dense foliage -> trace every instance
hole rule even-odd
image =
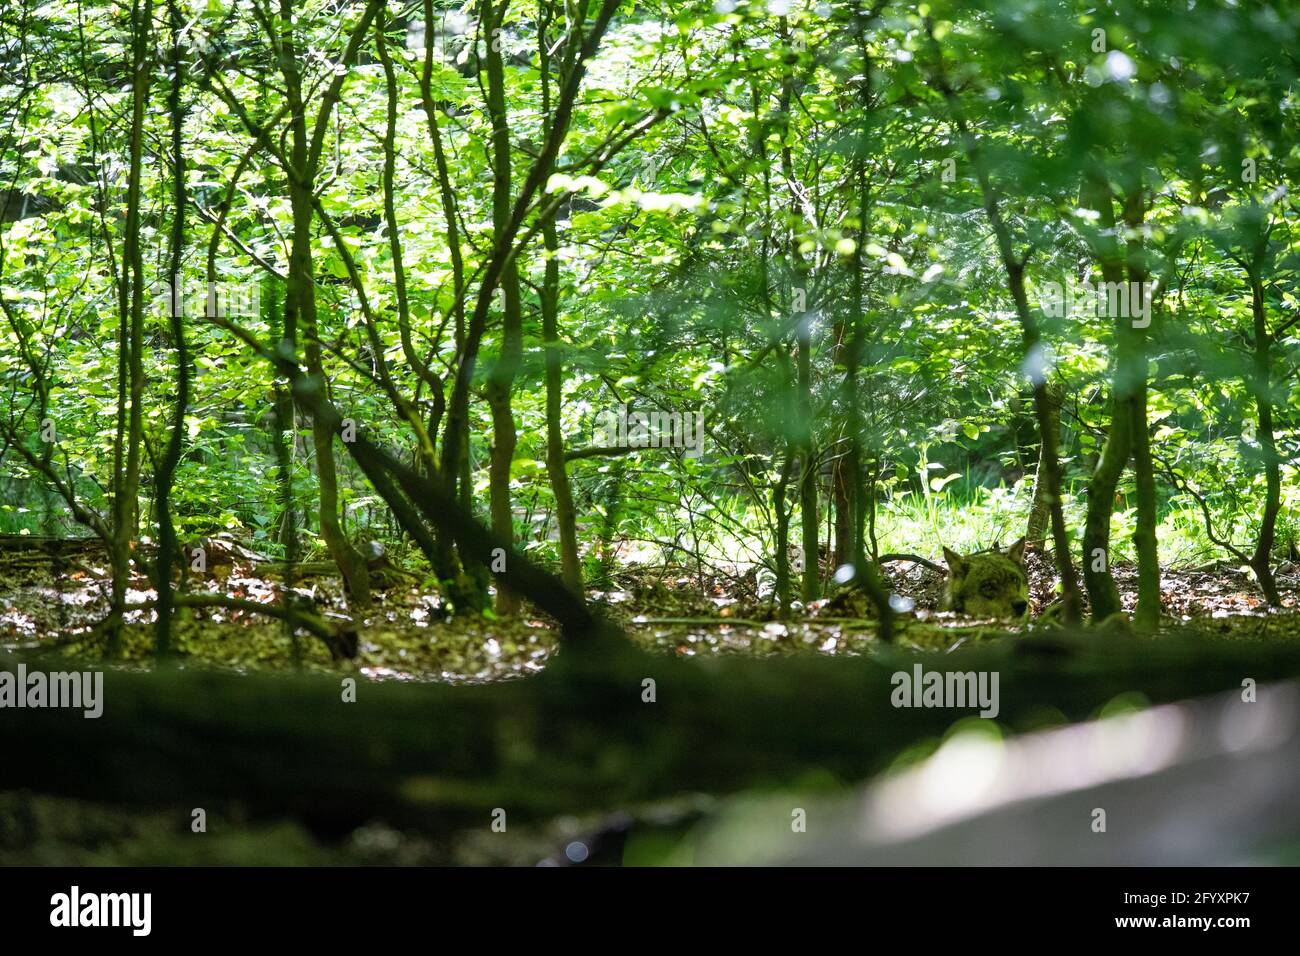
[[[132,557],[161,584],[191,541],[229,530],[264,553],[301,561],[318,547],[338,565],[354,606],[368,605],[368,542],[379,538],[436,577],[457,609],[483,609],[496,560],[466,547],[421,490],[435,489],[575,587],[602,586],[621,563],[646,559],[761,580],[782,609],[861,583],[888,617],[877,561],[893,551],[931,556],[1028,538],[1054,552],[1067,615],[1118,609],[1111,560],[1139,563],[1138,624],[1157,622],[1160,561],[1189,564],[1226,556],[1250,568],[1269,602],[1279,601],[1273,570],[1300,538],[1298,221],[1300,8],[1289,2],[996,0],[992,2],[501,0],[232,0],[11,0],[0,15],[0,351],[3,532],[99,535],[113,556],[115,613],[125,610]],[[403,472],[362,460],[369,442],[394,456]],[[159,643],[166,649],[170,587],[161,588]],[[501,588],[494,612],[515,613],[517,595]]]

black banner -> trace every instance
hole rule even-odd
[[[8,939],[75,937],[80,940],[224,943],[281,939],[332,944],[414,936],[436,945],[441,939],[481,938],[498,946],[504,933],[524,943],[553,939],[557,928],[577,945],[632,940],[690,924],[693,939],[705,924],[732,941],[792,932],[819,939],[836,930],[867,942],[905,932],[919,941],[1067,939],[1104,937],[1184,942],[1194,935],[1230,945],[1258,931],[1275,932],[1294,924],[1295,869],[849,869],[603,869],[577,866],[558,873],[540,869],[280,869],[204,868],[152,869],[11,869],[0,871]]]

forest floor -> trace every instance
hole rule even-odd
[[[705,573],[641,566],[616,572],[609,587],[587,595],[646,649],[684,656],[730,653],[756,656],[808,652],[832,655],[869,653],[875,641],[875,621],[862,593],[850,590],[819,600],[781,620],[753,583],[753,575]],[[558,643],[549,621],[526,614],[513,622],[466,616],[446,618],[440,593],[413,575],[393,574],[370,611],[356,618],[360,651],[353,662],[334,662],[322,642],[307,636],[297,642],[302,666],[315,669],[354,668],[370,679],[480,682],[539,672]],[[108,610],[108,568],[101,549],[91,542],[73,546],[6,548],[0,541],[0,648],[36,650],[58,647],[73,655],[96,656],[101,640],[91,631]],[[1278,573],[1284,608],[1269,611],[1248,573],[1228,562],[1195,569],[1165,568],[1162,577],[1164,630],[1176,631],[1185,626],[1239,637],[1300,637],[1300,564],[1285,563]],[[194,662],[234,668],[286,668],[295,666],[294,647],[280,621],[247,612],[208,608],[179,610],[175,638],[178,653]],[[887,566],[892,590],[909,610],[900,615],[900,642],[920,648],[943,649],[1024,631],[1001,622],[971,620],[940,610],[945,575],[921,563],[894,561]],[[282,585],[274,568],[236,551],[216,572],[187,583],[189,588],[267,604],[277,601]],[[350,617],[339,580],[318,563],[302,565],[295,588],[328,621]],[[123,647],[128,661],[147,662],[153,645],[152,610],[130,612]],[[1028,555],[1033,615],[1054,598],[1055,578],[1049,556]],[[1123,563],[1114,569],[1126,608],[1132,610],[1136,588],[1136,569]],[[147,579],[139,574],[128,593],[128,602],[144,602],[156,597]]]
[[[340,837],[315,834],[296,821],[252,821],[213,810],[207,840],[192,840],[187,808],[132,808],[16,790],[0,792],[0,862],[79,865],[120,864],[537,864],[566,865],[575,846],[587,862],[671,861],[686,850],[698,823],[721,806],[716,798],[699,794],[607,814],[563,817],[512,829],[511,841],[490,840],[478,831],[436,837],[399,831],[377,821]],[[769,600],[741,573],[707,576],[688,571],[641,566],[617,572],[610,587],[588,593],[644,649],[674,655],[870,654],[877,645],[874,622],[861,594],[852,591],[818,601],[787,619],[777,620]],[[333,662],[320,640],[300,638],[301,666],[319,671],[354,671],[374,680],[473,682],[507,679],[541,671],[558,644],[550,623],[527,614],[514,621],[445,616],[438,590],[408,575],[396,575],[358,624],[359,652],[354,661]],[[0,548],[0,651],[58,650],[91,659],[101,651],[92,629],[107,611],[108,569],[101,548],[87,544]],[[1247,573],[1226,564],[1198,569],[1167,568],[1163,575],[1164,631],[1194,630],[1249,640],[1300,640],[1300,564],[1283,564],[1279,576],[1285,607],[1268,611]],[[280,622],[252,614],[212,608],[179,611],[175,639],[184,664],[239,670],[294,668],[293,646]],[[1003,623],[965,619],[940,610],[945,575],[922,563],[894,562],[888,566],[892,590],[912,608],[900,615],[900,643],[924,649],[950,649],[971,641],[1003,638],[1041,625],[1010,629]],[[237,555],[220,573],[190,582],[189,588],[260,602],[276,601],[281,585],[273,567]],[[327,619],[348,617],[339,581],[319,564],[305,564],[296,589]],[[125,641],[126,667],[151,667],[152,611],[132,611]],[[1028,558],[1034,614],[1053,600],[1055,580],[1049,559],[1032,553]],[[1119,565],[1115,573],[1128,609],[1134,600],[1136,571]],[[127,599],[137,603],[154,597],[142,574]]]

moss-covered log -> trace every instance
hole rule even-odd
[[[254,816],[292,816],[321,828],[345,828],[373,818],[426,830],[486,821],[496,806],[520,818],[603,808],[689,791],[731,792],[748,787],[823,779],[858,780],[878,771],[902,750],[976,711],[894,708],[890,675],[919,663],[928,670],[990,671],[999,674],[1000,721],[1015,730],[1042,725],[1046,715],[1083,719],[1120,693],[1136,692],[1157,703],[1300,674],[1300,644],[1177,638],[1154,640],[1081,634],[985,644],[948,654],[916,655],[885,648],[878,657],[681,660],[651,657],[611,641],[598,654],[563,651],[542,675],[524,680],[479,686],[358,682],[355,703],[345,703],[341,678],[231,674],[178,669],[147,673],[115,669],[105,675],[103,717],[86,720],[78,710],[0,709],[5,754],[0,767],[0,789],[29,788],[39,792],[143,805],[238,806]],[[28,666],[67,670],[73,665],[48,661]]]

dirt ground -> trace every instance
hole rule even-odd
[[[401,572],[389,576],[369,612],[357,620],[358,656],[352,661],[333,661],[322,642],[304,634],[294,645],[280,621],[247,612],[215,608],[179,610],[175,639],[179,653],[193,662],[238,668],[267,667],[354,668],[371,679],[487,681],[538,672],[557,644],[548,621],[526,614],[513,622],[464,615],[448,618],[436,584]],[[859,591],[837,592],[781,620],[750,577],[731,573],[710,577],[642,566],[617,573],[610,587],[589,592],[589,597],[646,648],[686,656],[701,654],[870,653],[876,634],[871,609]],[[92,630],[108,609],[108,566],[95,542],[33,544],[25,547],[0,547],[0,647],[14,649],[62,648],[71,654],[95,657],[103,642]],[[1162,585],[1165,630],[1190,625],[1240,637],[1289,637],[1299,634],[1300,565],[1283,564],[1278,575],[1284,607],[1269,610],[1247,572],[1226,562],[1213,568],[1164,570]],[[939,610],[945,575],[918,562],[892,561],[887,567],[900,616],[900,642],[933,649],[1018,633],[999,622],[970,620]],[[282,589],[278,568],[236,548],[232,556],[187,582],[187,588],[268,604],[276,602]],[[307,564],[297,578],[295,589],[328,622],[350,617],[340,583],[319,564]],[[130,611],[123,649],[127,660],[148,661],[152,646],[152,610]],[[1028,559],[1034,615],[1052,601],[1056,583],[1049,556],[1030,554]],[[1136,569],[1121,564],[1114,571],[1127,609],[1135,602]],[[142,573],[133,580],[127,601],[144,602],[156,596]]]

